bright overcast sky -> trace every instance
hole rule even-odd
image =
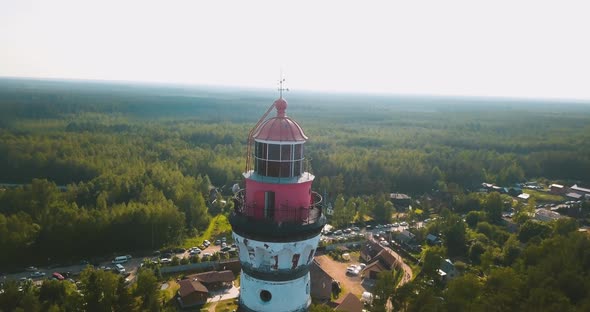
[[[250,86],[268,88],[275,86],[281,67],[291,89],[428,94],[590,99],[590,1],[474,1],[310,1],[220,1],[50,0],[0,0],[0,76],[41,77],[177,82],[200,84]]]

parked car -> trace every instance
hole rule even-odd
[[[125,274],[126,272],[125,268],[120,264],[116,264],[115,267],[115,271],[116,269],[117,273],[121,274]]]
[[[201,253],[201,250],[199,248],[195,248],[193,249],[188,253],[191,255],[197,255]]]
[[[164,264],[172,262],[171,261],[171,259],[169,258],[162,258],[161,257],[160,262]]]
[[[55,273],[52,273],[52,278],[57,279],[55,280],[63,281],[65,279],[63,275],[57,272],[53,272]]]
[[[31,272],[30,277],[34,278],[43,277],[47,274],[46,273],[37,271],[32,273]]]
[[[210,241],[206,240],[204,240],[203,245],[207,246],[206,247],[210,246],[211,242],[210,244]]]
[[[361,269],[359,268],[361,267],[354,265],[352,265],[347,268],[346,274],[353,275],[355,276],[359,274]]]
[[[173,251],[175,253],[184,253],[186,250],[184,248],[176,247],[178,248],[174,248]]]
[[[221,240],[217,239],[219,240],[215,240],[215,245],[220,245],[221,244]]]
[[[37,270],[39,269],[33,266],[30,266],[28,267],[24,270],[31,272],[39,271]]]

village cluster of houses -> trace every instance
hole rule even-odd
[[[536,182],[528,182],[509,187],[497,186],[491,183],[484,182],[482,185],[482,190],[487,192],[494,191],[498,192],[502,194],[507,194],[527,201],[530,195],[523,192],[522,188],[541,190],[544,188]],[[551,184],[548,191],[552,194],[565,196],[567,198],[571,200],[579,200],[590,199],[590,189],[581,187],[576,184],[570,187],[559,184]]]

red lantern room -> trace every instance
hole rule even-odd
[[[311,185],[315,176],[304,171],[304,147],[307,137],[298,123],[286,115],[287,102],[282,98],[278,98],[269,109],[276,108],[276,117],[264,120],[266,114],[251,132],[248,166],[245,174],[245,203],[243,213],[256,219],[270,219],[277,222],[302,221],[309,219],[312,202]],[[254,163],[254,169],[250,170],[250,163]]]

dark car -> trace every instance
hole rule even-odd
[[[173,251],[175,253],[184,253],[185,251],[185,249],[184,248],[176,247],[178,248],[174,248]]]

